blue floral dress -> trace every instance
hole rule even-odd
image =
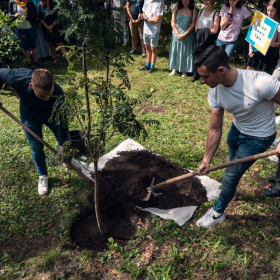
[[[178,70],[180,72],[189,72],[189,73],[194,71],[193,60],[193,55],[192,55],[195,42],[195,31],[191,32],[182,42],[178,40],[176,35],[172,29],[172,36],[170,45],[169,60],[169,66],[171,70],[174,69]],[[181,14],[179,9],[176,16],[176,24],[178,31],[182,34],[186,32],[190,26],[192,19],[193,11],[190,16],[185,16]]]

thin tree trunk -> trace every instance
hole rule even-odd
[[[89,151],[94,161],[94,172],[95,182],[94,187],[95,185],[94,192],[94,196],[95,210],[98,227],[102,235],[104,235],[104,231],[102,227],[102,223],[100,215],[99,206],[99,192],[98,175],[97,170],[98,172],[98,159],[99,151],[97,151],[93,152],[92,149],[90,141],[91,121],[90,107],[89,96],[89,91],[87,77],[86,59],[86,55],[85,42],[83,45],[83,69],[85,80],[85,92],[86,102],[88,121],[88,126],[86,130],[86,135],[87,145],[89,149]]]
[[[102,235],[104,235],[104,231],[102,225],[101,216],[100,218],[99,203],[99,190],[98,173],[98,163],[97,159],[94,159],[94,169],[95,187],[94,196],[95,210],[98,227]]]
[[[89,95],[89,91],[87,79],[87,71],[86,56],[85,43],[83,43],[83,71],[85,79],[85,88],[86,106],[87,110],[88,122],[86,132],[86,138],[89,151],[92,157],[93,157],[93,153],[92,148],[90,142],[90,136],[89,138],[91,127],[91,115],[90,108]]]

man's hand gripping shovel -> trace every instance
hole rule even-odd
[[[47,143],[40,137],[30,129],[26,126],[19,120],[7,110],[3,107],[1,101],[0,104],[0,109],[12,119],[15,121],[27,131],[34,137],[51,151],[55,154],[59,153],[52,147]],[[83,178],[89,182],[93,184],[94,182],[93,180],[86,175],[80,170],[70,162],[63,160],[66,164],[74,170]]]
[[[198,171],[196,171],[190,173],[175,177],[171,179],[165,181],[158,184],[154,185],[154,179],[156,178],[153,178],[151,184],[147,189],[147,196],[140,200],[144,201],[148,201],[150,198],[152,193],[156,193],[161,191],[164,187],[165,186],[185,179],[191,177],[198,175],[199,175]],[[275,155],[276,150],[270,150],[272,151],[267,151],[263,153],[258,154],[243,158],[221,164],[207,168],[203,171],[208,173],[209,172],[220,169],[239,164],[251,161],[255,161],[255,160],[273,155]]]

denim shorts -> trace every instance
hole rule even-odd
[[[23,50],[36,49],[36,38],[37,32],[36,28],[31,28],[27,29],[18,29],[17,32],[18,37],[21,41]]]
[[[156,35],[152,35],[144,34],[143,39],[144,44],[147,45],[151,45],[151,47],[156,48],[158,46],[159,34],[159,33],[154,34]]]

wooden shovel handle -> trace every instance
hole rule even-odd
[[[0,101],[0,109],[5,113],[12,119],[16,122],[23,128],[28,132],[35,138],[45,146],[51,151],[55,154],[57,154],[57,151],[34,132],[29,128],[25,125],[12,114],[2,106],[2,104]],[[64,160],[64,162],[79,174],[79,175],[90,183],[94,184],[94,181],[86,175],[80,170],[70,162],[69,162],[66,160]]]
[[[204,170],[207,172],[209,172],[220,169],[239,164],[251,161],[270,156],[275,154],[275,150],[270,150],[272,151],[266,151],[266,152],[239,159],[232,161],[231,161],[207,168]],[[158,191],[158,189],[162,187],[181,180],[198,175],[198,173],[197,171],[179,176],[173,178],[160,183],[153,186],[152,189],[154,191]]]

